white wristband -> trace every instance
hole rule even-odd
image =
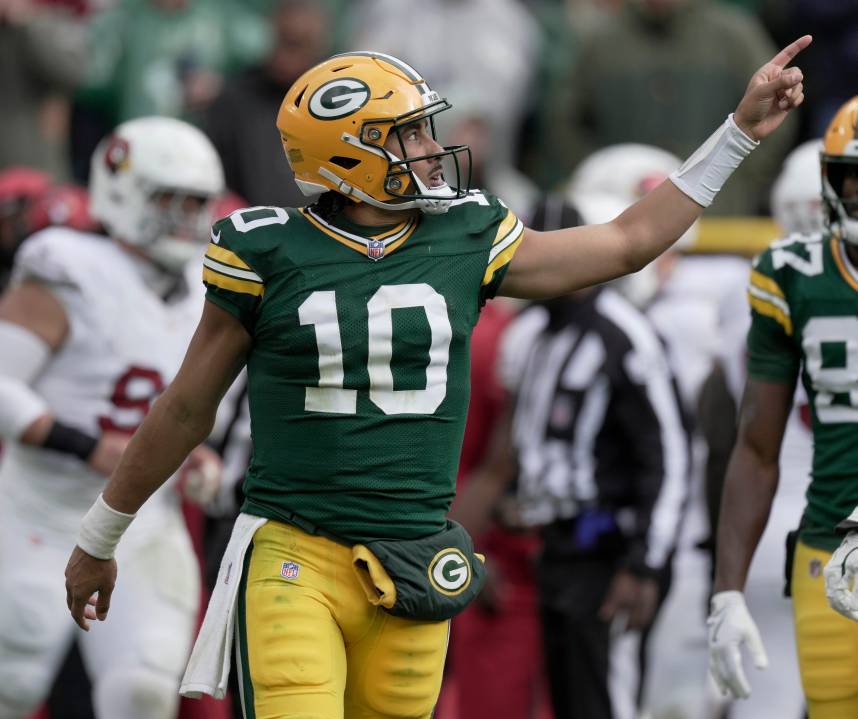
[[[669,178],[678,189],[703,207],[708,207],[729,177],[742,161],[760,143],[749,137],[736,125],[732,112],[723,124],[686,160],[680,168],[672,173]]]
[[[111,508],[103,499],[103,495],[99,494],[97,499],[82,520],[76,544],[88,554],[98,559],[107,560],[112,558],[122,535],[128,527],[136,515],[123,513]]]

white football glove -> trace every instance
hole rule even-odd
[[[205,507],[217,497],[222,481],[223,473],[220,461],[205,456],[201,459],[189,460],[179,469],[179,491],[187,499],[198,506]]]
[[[733,590],[716,593],[711,599],[710,608],[710,615],[707,620],[709,644],[709,669],[718,687],[724,695],[731,695],[736,698],[746,698],[750,696],[751,690],[743,669],[741,646],[746,645],[757,669],[765,669],[768,665],[768,659],[758,630],[747,608],[742,592]]]
[[[829,604],[835,611],[858,622],[858,594],[856,594],[856,578],[858,574],[858,531],[849,531],[824,568],[825,589]]]

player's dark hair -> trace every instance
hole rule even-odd
[[[343,209],[349,205],[355,204],[352,200],[335,191],[328,191],[319,196],[315,203],[311,207],[315,213],[323,219],[329,222],[333,220]]]

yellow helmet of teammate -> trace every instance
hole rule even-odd
[[[430,214],[445,213],[451,202],[467,196],[470,178],[463,178],[459,155],[464,153],[468,158],[466,167],[470,168],[469,149],[465,146],[444,147],[442,152],[416,157],[407,157],[400,133],[401,128],[416,121],[427,119],[434,137],[435,131],[434,116],[452,106],[438,95],[412,67],[391,56],[375,52],[352,52],[334,56],[306,72],[289,88],[279,111],[277,122],[285,152],[299,187],[306,196],[333,190],[357,202],[363,202],[387,210],[419,209]],[[411,162],[435,158],[444,163],[445,184],[429,188],[411,169]],[[396,155],[383,147],[392,133],[396,133],[401,151]]]
[[[843,239],[851,243],[858,244],[858,95],[841,106],[831,122],[825,134],[821,156],[822,184],[822,196],[825,209],[825,223]]]

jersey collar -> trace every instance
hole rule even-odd
[[[404,222],[384,228],[364,228],[373,233],[368,235],[358,234],[358,226],[348,222],[348,228],[340,227],[325,220],[310,207],[302,208],[302,213],[307,220],[319,230],[341,243],[375,261],[379,260],[397,249],[411,236],[416,228],[419,220],[419,216],[412,216]]]
[[[843,278],[852,289],[858,291],[858,271],[851,262],[842,241],[835,236],[830,239],[832,255],[839,270]]]

